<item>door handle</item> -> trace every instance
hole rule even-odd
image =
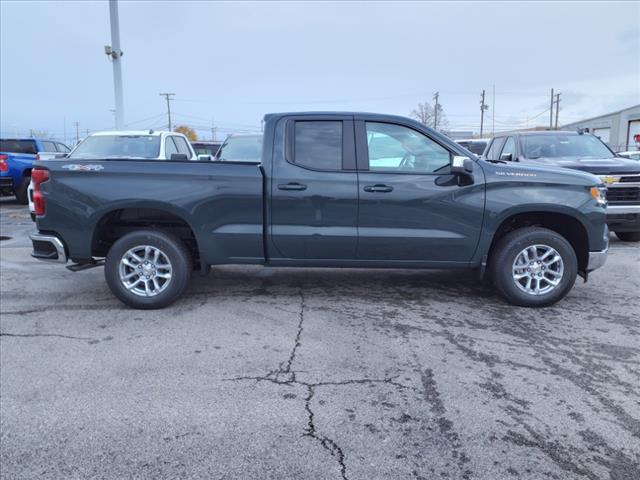
[[[364,187],[363,189],[365,192],[384,193],[390,192],[393,191],[393,187],[391,186],[386,185],[382,184],[378,184],[374,185],[369,185]]]
[[[280,190],[295,191],[302,191],[307,189],[307,185],[302,184],[295,182],[289,182],[291,183],[284,184],[280,184],[276,187]]]

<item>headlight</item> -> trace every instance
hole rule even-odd
[[[606,206],[607,205],[606,194],[606,187],[602,186],[595,186],[590,188],[590,192],[592,197],[595,199],[597,204],[602,206]]]

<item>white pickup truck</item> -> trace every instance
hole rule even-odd
[[[64,158],[69,159],[117,159],[126,158],[156,160],[186,160],[211,159],[210,156],[197,155],[186,136],[180,133],[168,131],[142,130],[144,131],[113,131],[97,132],[88,136],[67,154],[47,153],[44,158],[41,153],[40,159]],[[29,207],[32,219],[35,220],[33,198],[33,183],[31,182],[28,188]]]

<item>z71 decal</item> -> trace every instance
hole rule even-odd
[[[65,169],[72,171],[99,171],[104,169],[105,168],[101,165],[90,165],[70,164],[66,164],[68,165],[63,165],[62,168]]]

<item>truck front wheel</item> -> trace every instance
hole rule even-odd
[[[113,244],[107,255],[105,265],[105,277],[108,285],[114,295],[124,303],[132,307],[142,309],[154,309],[166,307],[175,301],[182,293],[188,284],[192,267],[191,257],[183,242],[178,238],[165,232],[153,230],[138,230],[124,235]]]
[[[494,248],[490,263],[492,277],[497,290],[510,302],[516,305],[528,307],[542,307],[551,305],[563,298],[573,287],[577,274],[577,259],[574,249],[566,239],[554,231],[539,227],[528,227],[513,231],[504,236]]]
[[[616,231],[615,233],[618,238],[623,241],[630,242],[636,242],[640,241],[640,232],[618,232]]]

